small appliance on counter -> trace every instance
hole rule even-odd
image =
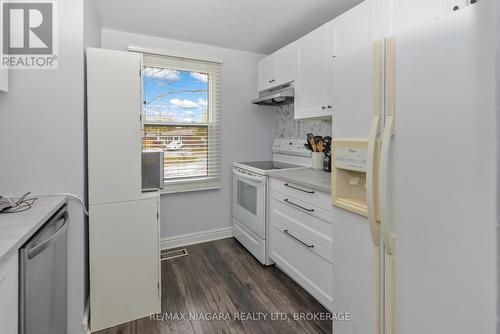
[[[155,191],[163,189],[164,185],[164,151],[142,151],[142,191],[144,192]]]

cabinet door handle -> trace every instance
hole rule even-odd
[[[291,185],[287,183],[283,185],[285,185],[285,186],[293,189],[296,190],[306,193],[310,194],[314,194],[315,193],[314,191],[310,191],[299,188]]]
[[[285,229],[283,232],[292,238],[305,246],[309,248],[313,248],[314,246],[315,245],[310,245],[306,243],[294,236],[288,232],[288,229]]]
[[[288,200],[289,199],[284,199],[284,203],[285,201],[286,203],[299,208],[308,212],[313,212],[316,210],[312,209],[309,209],[302,206],[294,203]]]
[[[331,108],[333,107],[330,105],[328,105],[329,110]]]
[[[324,106],[321,107],[323,110],[327,108]]]

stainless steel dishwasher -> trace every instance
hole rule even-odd
[[[67,238],[68,216],[66,205],[63,205],[47,222],[20,250],[20,290],[19,334],[67,334]]]

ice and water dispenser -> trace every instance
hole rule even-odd
[[[335,139],[333,143],[332,186],[332,197],[333,205],[364,216],[368,215],[366,191],[367,155],[368,149],[368,141],[360,139]]]

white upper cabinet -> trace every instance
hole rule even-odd
[[[391,35],[424,21],[434,18],[442,16],[451,11],[453,7],[458,6],[461,8],[466,5],[466,0],[455,1],[449,0],[397,0],[392,3],[394,16],[392,19],[393,22],[392,27],[389,31],[390,35]]]
[[[346,64],[357,61],[360,54],[364,55],[366,51],[359,51],[369,49],[371,43],[370,28],[370,4],[366,1],[357,6],[328,23],[328,50],[329,75],[330,75],[328,96],[329,102],[336,117],[345,117],[345,109],[342,104],[342,100],[353,98],[356,100],[356,96],[363,88],[365,84],[371,84],[371,82],[365,83],[363,79],[359,80],[361,86],[356,84],[353,86],[349,84],[357,81],[352,79],[357,72],[365,70],[354,66],[346,71]],[[348,73],[353,70],[353,77]],[[369,65],[362,61],[360,62],[364,65]],[[342,114],[336,114],[337,110]],[[356,111],[350,110],[351,113]]]
[[[364,2],[328,23],[328,27],[330,32],[329,41],[329,48],[333,57],[340,55],[349,53],[360,48],[370,45],[370,8],[368,2]]]
[[[142,192],[141,175],[141,153],[142,149],[141,132],[141,115],[142,107],[141,86],[142,55],[137,53],[88,48],[87,53],[88,143],[88,170],[89,198],[90,204],[95,204],[121,200],[128,200],[138,198]]]
[[[298,60],[298,53],[297,48],[295,44],[291,44],[279,50],[274,54],[275,60],[275,71],[276,75],[275,80],[276,80],[274,86],[284,84],[295,80],[297,72]]]
[[[295,103],[294,110],[296,119],[326,117],[331,116],[328,93],[328,73],[327,50],[328,30],[327,25],[324,25],[298,40],[297,42],[298,52],[298,69],[297,78],[295,86]]]
[[[260,91],[267,89],[273,86],[273,79],[274,81],[276,76],[275,65],[275,59],[273,54],[269,56],[264,58],[260,61],[258,66],[259,70],[259,75],[258,73],[259,78],[258,89]]]
[[[284,84],[295,80],[297,69],[297,49],[294,43],[289,45],[262,59],[259,63],[258,68],[258,89],[260,92],[269,88]]]
[[[393,35],[426,21],[452,13],[454,10],[463,8],[470,4],[471,0],[367,0],[373,11],[371,18],[372,41]]]
[[[299,58],[298,71],[295,94],[295,119],[331,117],[335,110],[334,91],[335,79],[333,61],[335,57],[353,52],[370,44],[370,8],[368,2],[364,2],[323,26],[319,28],[297,41]]]
[[[471,0],[367,0],[328,23],[264,59],[259,62],[259,76],[258,87],[260,91],[291,81],[295,81],[295,98],[294,111],[296,119],[311,118],[322,118],[331,117],[335,111],[334,91],[336,82],[334,59],[339,56],[346,55],[369,46],[372,42],[394,34],[425,21],[452,13],[455,9],[461,9],[469,4]]]

